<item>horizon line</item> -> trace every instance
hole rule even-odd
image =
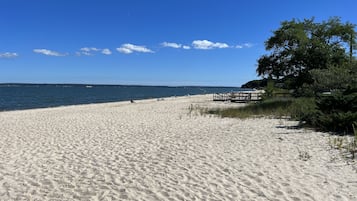
[[[92,86],[90,85],[105,86],[123,86],[142,87],[205,87],[212,88],[216,87],[223,88],[243,88],[240,86],[229,86],[205,85],[165,85],[145,84],[108,84],[100,83],[102,84],[95,83],[97,84],[83,83],[37,83],[17,82],[3,82],[5,83],[0,82],[0,85],[82,85],[87,86],[85,85]]]

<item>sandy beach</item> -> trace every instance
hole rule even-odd
[[[136,101],[135,103],[123,102],[4,112],[0,112],[0,200],[153,200],[185,200],[232,201],[267,200],[316,201],[357,200],[357,172],[353,165],[347,163],[338,150],[331,148],[329,144],[330,135],[305,129],[293,129],[297,122],[284,120],[263,118],[242,120],[202,115],[189,107],[231,107],[231,103],[213,102],[211,95],[194,96]]]

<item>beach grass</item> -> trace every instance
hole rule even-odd
[[[270,117],[274,117],[278,118],[287,117],[295,119],[303,117],[305,114],[309,113],[314,110],[313,100],[305,98],[298,98],[300,99],[292,98],[274,98],[270,99],[255,103],[251,103],[244,107],[236,108],[217,109],[213,109],[207,110],[207,114],[213,114],[217,115],[221,117],[242,118],[242,119],[246,118],[265,117],[269,116]]]
[[[235,108],[227,108],[205,109],[199,108],[200,112],[205,114],[216,115],[223,118],[241,118],[239,119],[254,118],[264,117],[281,118],[279,119],[285,118],[295,120],[297,120],[301,122],[300,126],[311,126],[314,122],[308,122],[314,119],[313,117],[316,113],[316,106],[314,98],[291,98],[275,98],[264,100],[260,102],[255,103],[251,103],[243,107]],[[343,136],[338,136],[333,138],[329,143],[332,148],[340,150],[342,154],[350,158],[355,159],[357,155],[357,122],[352,123],[353,131],[353,137],[348,137],[344,135],[348,133],[335,133]],[[301,154],[298,156],[308,156],[305,154]],[[301,158],[308,159],[310,158],[303,157]]]

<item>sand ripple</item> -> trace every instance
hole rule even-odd
[[[297,123],[273,119],[251,119],[247,120],[225,119],[209,116],[189,114],[190,104],[218,106],[209,102],[209,96],[194,96],[161,101],[151,100],[138,102],[134,104],[116,103],[8,112],[0,112],[0,200],[211,200],[290,200],[294,201],[305,200],[357,200],[357,173],[341,159],[332,160],[332,156],[339,157],[328,147],[328,134],[302,130],[288,129]],[[310,158],[304,160],[298,155],[302,152],[308,153]]]

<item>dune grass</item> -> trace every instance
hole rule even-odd
[[[213,109],[201,110],[206,114],[217,115],[223,118],[225,117],[232,118],[242,118],[240,119],[249,118],[269,117],[276,118],[287,118],[300,121],[302,126],[313,127],[317,129],[319,128],[315,126],[316,124],[316,114],[318,114],[316,107],[316,103],[314,98],[272,98],[256,103],[251,103],[246,106],[238,108],[217,109]],[[340,136],[331,141],[330,142],[330,146],[337,149],[342,150],[352,159],[356,158],[357,150],[357,122],[353,122],[352,126],[353,128],[353,139],[347,140]]]
[[[265,101],[255,103],[251,103],[244,107],[239,108],[217,109],[212,109],[205,111],[209,114],[213,114],[217,115],[221,117],[246,118],[251,118],[267,116],[272,117],[279,117],[277,118],[285,117],[289,117],[294,119],[299,117],[308,112],[305,111],[313,110],[314,108],[313,104],[313,100],[304,99],[286,98],[272,98],[274,99],[263,100]]]

